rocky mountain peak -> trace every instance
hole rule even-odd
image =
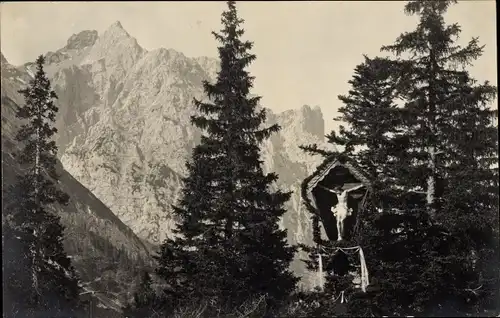
[[[320,110],[319,106],[311,107],[311,106],[306,104],[301,107],[301,110],[303,114],[307,115],[318,111],[321,112],[321,108]]]
[[[125,31],[120,21],[118,20],[116,21],[110,25],[110,28],[114,28],[121,29],[124,31]]]
[[[136,39],[130,36],[118,20],[105,30],[99,37],[82,60],[80,65],[91,65],[94,82],[98,82],[102,89],[101,93],[116,97],[120,90],[115,87],[125,76],[127,72],[147,53],[138,43]],[[110,101],[114,101],[111,97]]]
[[[148,54],[148,59],[157,59],[161,61],[162,62],[179,60],[177,61],[183,60],[187,61],[188,59],[184,54],[173,49],[159,48],[147,53]]]
[[[73,34],[67,41],[66,49],[80,49],[94,45],[98,37],[98,32],[94,30],[87,30],[80,32],[77,34]]]
[[[1,71],[2,85],[0,85],[3,93],[10,87],[10,82],[3,79],[7,79],[14,80],[20,83],[28,82],[30,77],[19,70],[19,69],[9,63],[5,56],[0,51],[0,59]]]
[[[312,108],[308,105],[303,105],[300,109],[290,110],[285,111],[279,114],[278,116],[285,130],[293,130],[297,132],[305,131],[312,135],[319,140],[323,140],[325,131],[323,115],[321,109],[317,106]]]
[[[138,44],[136,39],[129,34],[118,20],[112,24],[101,34],[99,36],[94,46],[93,51],[95,52],[96,50],[103,51],[104,54],[106,50],[113,51],[118,51],[118,49],[121,51],[126,50],[122,53],[133,52],[140,52],[142,53],[146,51]]]
[[[218,59],[210,57],[202,56],[203,57],[199,57],[195,58],[195,59],[199,65],[203,68],[209,77],[213,80],[217,79],[216,78],[217,73],[220,69],[220,64]]]
[[[321,139],[323,139],[325,130],[324,123],[323,115],[320,106],[311,107],[308,105],[304,105],[301,109],[301,117],[303,118],[304,130],[308,131],[312,134],[316,136]]]
[[[116,21],[112,24],[104,31],[103,36],[114,37],[116,38],[123,37],[131,38],[130,34],[125,30],[120,21]]]
[[[3,54],[3,53],[0,52],[0,61],[2,66],[5,64],[9,64],[7,60]]]

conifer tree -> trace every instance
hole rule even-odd
[[[351,88],[346,96],[338,96],[344,105],[338,109],[341,116],[335,119],[344,123],[339,128],[339,135],[334,131],[326,136],[329,143],[334,144],[339,151],[327,151],[319,148],[315,145],[301,146],[302,149],[314,155],[320,155],[329,160],[333,157],[342,162],[347,161],[361,169],[371,182],[373,191],[370,195],[371,200],[382,201],[375,196],[382,193],[376,189],[385,189],[384,183],[390,178],[384,178],[391,170],[387,162],[388,156],[394,152],[391,141],[387,134],[396,132],[398,120],[398,110],[394,101],[396,93],[396,85],[398,81],[394,74],[398,74],[390,60],[382,58],[371,59],[365,55],[364,62],[355,67],[353,78],[349,82]],[[367,254],[371,255],[365,248],[363,237],[363,221],[357,230],[358,235],[348,241],[336,242],[325,241],[320,237],[319,219],[313,214],[313,230],[315,234],[315,243],[326,251],[322,252],[323,268],[326,277],[323,291],[317,294],[321,306],[319,310],[325,314],[338,314],[341,309],[340,300],[341,294],[347,299],[358,293],[353,284],[353,277],[350,272],[358,270],[355,265],[359,262],[357,255],[349,255],[339,252],[332,254],[328,252],[337,247],[347,247],[361,245]],[[318,251],[316,247],[301,246],[305,251],[309,252],[309,259],[305,260],[308,270],[318,271]],[[366,205],[360,217],[365,218],[371,211],[372,206]],[[353,314],[365,314],[362,310]],[[331,299],[337,299],[336,303]]]
[[[284,204],[291,195],[278,190],[274,192],[271,187],[278,177],[275,173],[264,174],[259,151],[260,144],[273,133],[279,131],[279,125],[261,128],[266,116],[265,109],[258,109],[259,97],[250,97],[253,79],[245,68],[256,58],[249,51],[253,44],[240,38],[245,32],[240,26],[244,21],[238,17],[234,1],[229,1],[227,10],[222,15],[223,30],[212,35],[222,44],[218,47],[221,68],[215,84],[204,82],[204,90],[210,102],[194,101],[195,105],[201,114],[192,117],[192,123],[205,131],[198,146],[194,148],[191,161],[187,165],[189,175],[185,178],[182,198],[174,211],[179,220],[176,243],[169,239],[163,244],[158,273],[174,285],[178,284],[174,277],[183,277],[186,281],[181,285],[189,290],[184,293],[200,296],[213,297],[223,304],[229,306],[240,304],[248,297],[266,293],[270,305],[279,302],[293,290],[297,281],[290,271],[289,266],[296,249],[286,243],[286,230],[281,230],[278,225],[279,218],[285,213]],[[177,276],[166,270],[170,263],[179,264]]]
[[[155,291],[152,287],[152,279],[149,273],[146,270],[142,275],[140,284],[137,289],[134,293],[134,297],[133,302],[126,307],[124,311],[125,316],[130,318],[135,317],[139,318],[148,317],[159,317],[162,312],[161,308],[159,307],[160,303]]]
[[[498,258],[498,179],[497,129],[492,123],[493,112],[488,106],[496,94],[495,88],[487,83],[479,84],[471,78],[466,68],[484,51],[475,37],[463,48],[455,42],[461,30],[457,24],[446,25],[442,16],[454,1],[409,1],[405,8],[406,13],[419,15],[420,20],[416,30],[402,34],[393,45],[382,48],[397,55],[388,68],[397,93],[392,101],[401,100],[401,105],[391,111],[392,128],[386,130],[378,146],[366,144],[372,153],[367,157],[354,157],[361,163],[373,160],[377,166],[374,178],[375,192],[371,214],[366,219],[362,240],[372,279],[376,282],[377,289],[350,302],[351,309],[358,314],[420,315],[464,315],[468,313],[482,314],[482,310],[493,306],[493,299],[498,296],[498,273],[493,260]],[[353,107],[352,98],[341,98],[345,103],[343,117],[351,127],[374,124],[358,116],[348,116],[346,110]],[[360,132],[352,129],[341,133],[342,143],[358,139]],[[379,87],[366,94],[381,93]]]
[[[494,111],[488,107],[496,94],[496,89],[487,82],[481,84],[472,78],[466,68],[483,53],[483,48],[475,37],[464,48],[456,43],[461,30],[458,24],[446,25],[443,16],[448,7],[456,1],[427,2],[423,1],[411,1],[405,7],[406,13],[419,15],[420,20],[416,30],[401,35],[393,45],[383,47],[383,50],[394,53],[399,60],[394,61],[403,67],[400,95],[405,102],[403,116],[404,136],[410,141],[396,166],[405,172],[399,178],[400,185],[407,189],[421,189],[425,194],[427,227],[418,238],[423,240],[420,251],[420,277],[405,290],[416,298],[412,308],[415,312],[446,314],[480,313],[481,299],[490,299],[493,291],[498,290],[498,274],[491,271],[493,255],[498,255],[498,180],[498,139],[498,129],[492,125]]]
[[[63,247],[63,227],[60,223],[60,218],[51,211],[53,204],[66,205],[69,199],[68,195],[57,189],[56,156],[57,148],[55,142],[50,139],[58,131],[52,126],[58,110],[54,103],[56,96],[43,69],[44,59],[41,55],[36,61],[37,70],[34,78],[26,89],[19,91],[24,95],[25,103],[17,112],[17,117],[25,121],[18,132],[16,138],[23,147],[16,157],[23,170],[17,181],[10,190],[16,201],[8,210],[4,236],[4,244],[7,257],[4,261],[5,292],[13,294],[15,311],[22,317],[56,316],[77,317],[81,310],[78,299],[79,289],[77,276]]]
[[[155,293],[151,286],[152,282],[151,276],[148,272],[144,272],[142,276],[141,285],[140,283],[139,291],[134,296],[134,301],[137,307],[141,308],[142,307],[147,304],[151,302],[151,301],[154,297]]]

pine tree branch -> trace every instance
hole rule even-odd
[[[334,152],[326,150],[325,150],[318,148],[317,144],[314,144],[306,146],[300,145],[299,148],[308,153],[314,154],[314,155],[318,154],[323,156],[326,157],[336,154],[338,152]]]

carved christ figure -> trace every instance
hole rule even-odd
[[[337,241],[341,241],[343,233],[344,227],[344,222],[346,218],[352,214],[352,208],[348,208],[347,202],[349,192],[356,190],[364,186],[363,183],[359,185],[342,191],[342,187],[335,189],[330,189],[320,185],[319,186],[324,189],[335,194],[336,194],[338,202],[336,205],[331,207],[331,211],[332,211],[336,219],[337,230],[338,232],[338,237]]]

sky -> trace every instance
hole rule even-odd
[[[349,92],[348,80],[352,77],[354,67],[363,61],[363,54],[373,57],[380,54],[380,46],[391,44],[401,32],[414,30],[418,18],[404,15],[403,9],[405,1],[348,1],[236,2],[239,15],[245,20],[244,27],[246,32],[243,38],[254,42],[253,52],[258,57],[248,70],[256,77],[253,93],[262,96],[262,104],[276,111],[299,108],[303,105],[320,106],[324,115],[327,130],[337,126],[333,119],[340,104],[337,96]],[[115,21],[120,21],[129,34],[133,36],[144,49],[151,50],[161,47],[175,49],[190,57],[203,56],[217,57],[216,42],[210,32],[220,30],[220,14],[226,7],[224,2],[42,2],[23,2],[5,2],[0,5],[1,30],[0,37],[1,51],[11,64],[18,65],[34,60],[37,55],[62,48],[70,36],[83,30],[97,30],[100,34]],[[460,2],[450,8],[445,20],[450,23],[457,22],[462,26],[462,33],[459,43],[464,44],[473,37],[478,36],[481,44],[485,44],[485,52],[471,69],[472,76],[481,81],[487,80],[497,85],[496,38],[496,12],[494,0],[470,0]]]

